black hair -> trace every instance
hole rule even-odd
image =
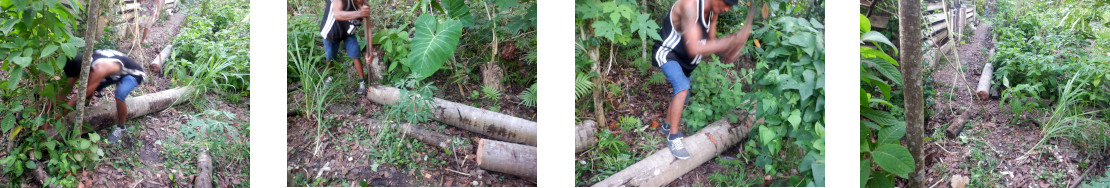
[[[76,77],[80,76],[81,70],[81,66],[83,57],[84,57],[82,52],[78,52],[76,56],[67,60],[65,65],[63,68],[66,77]]]
[[[738,4],[739,3],[738,0],[723,0],[726,4],[730,6],[734,6]]]

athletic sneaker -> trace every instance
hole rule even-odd
[[[664,122],[658,129],[659,131],[665,135],[668,135],[670,132],[670,127],[669,123]]]
[[[108,143],[115,143],[119,141],[125,133],[126,132],[126,128],[121,124],[122,125],[117,125],[110,133],[108,136],[108,140],[107,138]]]
[[[681,132],[677,134],[671,134],[667,140],[667,144],[671,152],[676,158],[681,159],[686,159],[690,157],[690,155],[687,151],[682,142],[683,137]]]
[[[360,80],[359,83],[358,91],[357,92],[359,96],[363,96],[367,93],[367,89],[365,83],[366,83],[365,80]]]

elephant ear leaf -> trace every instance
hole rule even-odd
[[[453,55],[460,38],[463,25],[459,20],[452,20],[438,21],[432,15],[424,14],[417,19],[414,33],[415,35],[410,44],[411,51],[407,58],[407,66],[411,69],[417,80],[421,80],[433,74]]]
[[[445,0],[446,8],[448,17],[461,21],[464,26],[468,26],[473,24],[473,17],[470,12],[470,8],[465,4],[464,0]]]

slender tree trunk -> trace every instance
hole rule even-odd
[[[84,33],[83,38],[86,43],[84,47],[84,55],[81,67],[81,71],[78,82],[79,84],[77,95],[78,99],[75,107],[75,111],[78,117],[83,117],[85,113],[85,103],[86,99],[85,94],[87,89],[88,83],[89,68],[92,60],[92,55],[97,39],[97,30],[102,29],[96,24],[99,16],[100,0],[91,0],[87,1],[88,5],[86,23],[93,23],[95,24],[88,25]],[[73,131],[72,135],[77,135],[82,122],[74,122]]]
[[[911,188],[917,188],[924,187],[924,162],[922,153],[924,145],[923,133],[924,115],[923,94],[921,76],[921,63],[923,59],[921,52],[921,27],[922,21],[920,0],[900,0],[898,10],[899,15],[900,45],[902,48],[900,55],[901,65],[901,72],[903,76],[905,112],[907,127],[906,143],[915,162],[915,171],[910,174],[909,182],[907,186]]]

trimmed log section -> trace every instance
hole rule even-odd
[[[510,174],[535,181],[537,176],[537,164],[536,147],[486,139],[481,139],[478,144],[477,153],[477,165],[483,169],[495,171]]]
[[[188,96],[194,91],[191,87],[180,87],[159,92],[135,97],[131,97],[127,99],[127,105],[129,118],[134,118],[160,111],[175,105],[183,103]],[[86,134],[91,131],[98,130],[110,127],[115,124],[117,114],[115,102],[110,102],[101,104],[88,109],[84,119],[91,127],[86,127],[81,130],[81,135]],[[73,123],[76,119],[75,113],[71,113],[65,118],[69,123]],[[47,133],[53,137],[60,138],[55,129],[47,129]],[[71,126],[63,126],[65,133],[69,135]]]
[[[433,131],[426,130],[408,123],[400,124],[386,122],[374,119],[367,119],[369,127],[372,131],[378,132],[385,126],[395,126],[402,134],[413,137],[427,144],[439,147],[445,149],[456,149],[454,148],[450,148],[450,144],[454,137]],[[459,147],[457,148],[469,150],[469,146]]]
[[[990,89],[990,80],[992,77],[993,72],[993,68],[992,64],[988,62],[985,65],[983,69],[982,68],[982,72],[977,88],[976,93],[981,100],[985,100],[989,99],[990,95],[989,91]],[[993,57],[994,49],[991,49],[988,58]]]
[[[972,109],[967,110],[962,113],[953,123],[949,125],[946,131],[948,134],[949,138],[954,138],[958,136],[962,132],[964,125],[970,117],[975,116],[979,110],[973,106]]]
[[[536,145],[536,140],[537,127],[536,122],[512,116],[477,108],[437,98],[433,98],[437,107],[431,111],[435,120],[442,122],[473,132],[488,136],[495,139],[534,146]],[[396,88],[385,86],[374,86],[368,91],[367,98],[374,102],[385,105],[392,105],[397,103],[401,95],[400,90]]]
[[[596,136],[597,127],[596,122],[591,120],[587,120],[582,122],[576,127],[575,136],[576,136],[575,143],[575,153],[581,152],[595,145],[597,141]]]
[[[683,139],[683,143],[690,154],[690,158],[683,160],[678,159],[671,154],[668,147],[658,150],[651,155],[602,181],[592,185],[596,187],[622,187],[626,186],[649,187],[657,187],[665,185],[715,157],[747,136],[752,127],[749,120],[741,120],[742,124],[731,125],[725,118],[714,122],[696,133]]]
[[[195,188],[212,188],[212,172],[213,170],[211,157],[208,155],[207,151],[202,151],[197,157],[197,175],[194,182]]]
[[[150,64],[151,69],[155,72],[162,73],[165,61],[166,61],[170,54],[171,51],[172,53],[173,44],[169,44],[155,57],[154,58]]]

